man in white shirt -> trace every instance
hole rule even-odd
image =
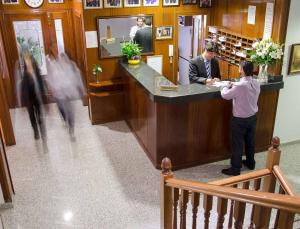
[[[144,18],[142,17],[137,17],[137,21],[135,26],[131,27],[130,33],[129,36],[130,34],[130,39],[133,40],[137,31],[145,27],[144,20]]]
[[[232,148],[231,167],[227,169],[223,169],[222,172],[227,175],[239,175],[243,163],[248,169],[253,170],[255,167],[254,152],[255,154],[255,141],[256,119],[256,114],[258,110],[258,105],[257,105],[260,92],[260,84],[252,77],[253,73],[253,63],[247,61],[243,61],[240,66],[239,70],[241,74],[241,78],[239,82],[238,82],[233,85],[231,84],[225,87],[221,91],[221,97],[227,100],[232,100],[232,104],[233,108],[232,114],[233,116],[231,121],[232,141]],[[242,156],[244,150],[246,155],[246,160],[242,161]]]

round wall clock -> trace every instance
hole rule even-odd
[[[44,0],[25,0],[26,4],[31,7],[33,8],[37,8],[41,6],[42,5]]]

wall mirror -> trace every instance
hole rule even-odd
[[[154,50],[153,27],[153,15],[138,15],[136,16],[127,16],[105,17],[97,17],[97,23],[99,46],[100,58],[110,58],[115,57],[122,56],[121,51],[121,44],[131,40],[139,44],[142,49],[142,54],[153,54]]]

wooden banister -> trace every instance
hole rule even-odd
[[[252,204],[249,228],[268,228],[272,220],[271,215],[272,209],[277,209],[277,212],[274,226],[277,228],[292,229],[294,221],[295,214],[300,214],[300,197],[298,197],[278,166],[281,152],[279,148],[280,139],[277,137],[272,138],[272,147],[269,148],[267,157],[266,168],[245,174],[216,181],[205,183],[174,178],[173,174],[171,170],[172,167],[170,159],[164,158],[162,162],[161,189],[161,229],[176,229],[178,220],[180,218],[180,229],[185,229],[187,226],[187,205],[190,200],[192,209],[191,221],[193,229],[197,229],[197,213],[201,198],[203,197],[203,218],[204,228],[207,229],[211,227],[210,218],[210,214],[213,204],[217,204],[217,211],[218,215],[217,222],[217,228],[220,229],[224,228],[224,221],[226,213],[229,211],[228,222],[228,228],[232,228],[234,218],[234,229],[245,228],[244,221],[246,210],[246,204]],[[278,179],[280,186],[279,193],[275,193],[275,186]],[[250,184],[254,180],[253,189],[249,190]],[[180,217],[178,216],[178,209],[179,207]]]
[[[245,174],[242,174],[238,176],[235,176],[223,179],[210,182],[209,183],[209,184],[225,186],[232,186],[232,185],[253,180],[267,176],[273,173],[268,169],[262,169],[257,171],[256,171]]]
[[[286,193],[291,196],[295,196],[297,195],[296,193],[290,184],[288,180],[283,174],[280,168],[278,167],[280,166],[275,165],[273,168],[273,173],[276,177],[280,183],[285,192]]]
[[[286,195],[281,195],[272,193],[264,192],[258,192],[251,190],[238,189],[230,187],[213,185],[205,183],[190,181],[183,180],[174,178],[166,179],[166,187],[172,187],[177,188],[194,192],[202,193],[208,195],[248,203],[269,208],[279,209],[291,212],[300,213],[300,198]]]

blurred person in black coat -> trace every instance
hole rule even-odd
[[[30,53],[28,49],[25,49],[22,54],[23,58],[23,71],[21,75],[20,88],[19,87],[20,99],[21,105],[26,107],[28,112],[31,124],[34,131],[34,139],[40,139],[39,129],[43,140],[46,138],[46,130],[44,121],[42,113],[42,105],[45,98],[45,86],[43,82],[42,78],[38,64],[34,58]]]

